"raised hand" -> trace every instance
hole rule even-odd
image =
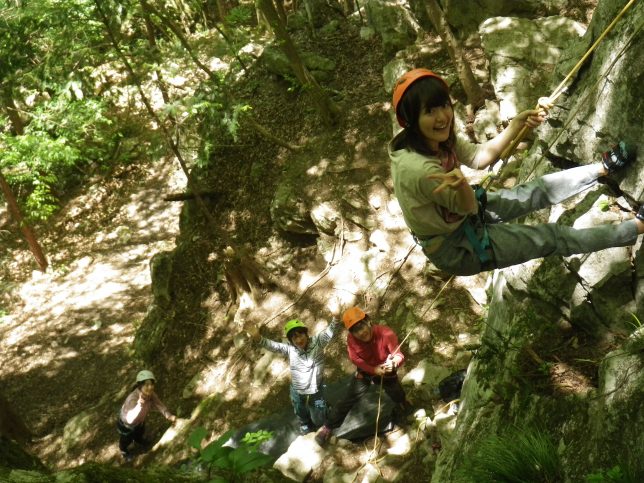
[[[336,296],[330,299],[327,305],[332,316],[337,319],[341,318],[344,311],[344,306],[343,302],[341,298]]]
[[[260,339],[260,333],[259,329],[255,324],[251,323],[247,323],[244,325],[244,329],[251,338],[256,341]]]

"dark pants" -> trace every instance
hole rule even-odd
[[[402,409],[408,404],[406,400],[406,395],[396,375],[382,377],[378,376],[371,376],[363,372],[358,371],[352,380],[347,393],[344,398],[333,407],[328,420],[327,426],[331,428],[335,428],[340,426],[351,409],[367,392],[371,384],[381,385],[381,379],[383,389],[396,405]]]
[[[533,212],[559,203],[594,186],[601,173],[601,166],[593,164],[548,174],[527,183],[518,185],[511,189],[503,189],[488,193],[485,219],[495,260],[494,266],[483,266],[463,230],[458,230],[449,235],[435,252],[426,255],[435,266],[447,273],[466,276],[494,268],[503,268],[538,258],[556,255],[567,257],[575,254],[590,253],[608,248],[634,245],[638,238],[636,220],[631,220],[617,224],[605,224],[582,229],[577,229],[557,223],[549,223],[530,225],[508,222]]]
[[[304,394],[299,394],[291,385],[290,390],[290,396],[294,409],[296,415],[301,426],[305,426],[311,428],[320,426],[326,423],[327,415],[327,406],[324,394],[324,386],[317,393],[308,395]]]
[[[144,422],[134,427],[126,426],[119,418],[117,421],[117,429],[120,435],[119,444],[119,448],[123,453],[127,453],[128,446],[134,441],[142,445],[146,444],[143,435],[144,435],[145,427]]]

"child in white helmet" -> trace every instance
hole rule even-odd
[[[291,375],[290,398],[300,425],[300,434],[306,434],[326,423],[327,415],[327,404],[324,392],[323,376],[324,368],[324,348],[333,339],[341,323],[335,316],[326,329],[311,338],[308,334],[308,327],[298,319],[294,319],[287,322],[284,327],[284,334],[288,340],[288,344],[274,341],[261,336],[257,327],[249,324],[246,329],[249,335],[263,347],[270,351],[282,354],[288,357]]]
[[[394,89],[393,106],[398,122],[404,128],[389,144],[393,184],[406,224],[430,261],[443,271],[458,275],[471,275],[484,271],[519,264],[532,259],[554,255],[566,256],[597,251],[611,247],[633,245],[644,231],[644,204],[640,208],[635,219],[612,225],[608,224],[580,230],[554,223],[531,225],[507,222],[560,202],[595,185],[598,178],[623,167],[634,159],[631,150],[622,141],[603,155],[600,162],[549,174],[511,189],[504,189],[487,193],[470,185],[459,168],[461,164],[477,169],[482,169],[497,161],[503,151],[524,126],[535,128],[544,121],[549,101],[543,101],[543,109],[527,110],[518,114],[505,130],[492,139],[480,145],[473,144],[455,129],[454,114],[447,84],[440,76],[426,69],[414,69],[401,76]]]
[[[154,390],[156,379],[153,373],[148,370],[141,370],[136,377],[136,383],[132,391],[128,396],[121,408],[117,424],[117,429],[120,435],[119,448],[123,457],[126,461],[131,461],[132,455],[127,449],[133,441],[144,446],[149,443],[144,438],[145,424],[145,420],[149,411],[154,408],[160,412],[165,418],[174,423],[177,419],[160,400]]]

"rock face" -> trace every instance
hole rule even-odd
[[[619,466],[621,472],[638,481],[643,479],[641,462],[644,454],[640,433],[644,423],[641,409],[644,393],[641,320],[644,316],[642,296],[644,253],[640,240],[635,247],[616,248],[585,256],[540,260],[494,273],[489,312],[480,347],[470,364],[462,395],[462,403],[452,435],[443,435],[443,450],[438,458],[432,482],[446,482],[467,474],[467,467],[490,435],[506,436],[508,427],[515,426],[526,432],[537,426],[555,448],[562,481],[585,481],[587,476]],[[587,164],[598,159],[597,153],[621,139],[631,140],[641,152],[641,115],[635,113],[641,104],[641,70],[628,67],[643,64],[643,36],[634,32],[644,16],[644,5],[636,4],[598,48],[573,85],[568,96],[561,97],[548,122],[538,134],[539,142],[531,149],[521,168],[521,180],[554,168],[546,158],[561,166],[566,163]],[[605,194],[624,195],[617,202],[626,211],[641,198],[644,190],[644,161],[639,159],[615,179],[615,192],[602,185],[550,212],[548,220],[580,227],[621,220],[625,213],[606,209]],[[552,85],[557,84],[620,10],[624,2],[601,1],[586,35],[561,53]],[[486,30],[501,19],[490,19],[481,29]],[[493,57],[503,48],[501,43],[489,54]],[[527,22],[514,19],[517,25]]]
[[[470,32],[476,30],[479,24],[490,17],[503,16],[508,16],[528,18],[533,18],[537,16],[546,16],[558,14],[564,7],[575,7],[578,0],[525,0],[520,2],[513,0],[445,0],[441,2],[446,13],[447,20],[455,29]]]
[[[420,30],[420,27],[407,8],[400,8],[397,2],[393,2],[385,0],[369,0],[366,4],[367,17],[370,25],[381,36],[383,47],[386,53],[392,54],[406,47],[415,41]]]
[[[490,62],[491,81],[495,89],[496,96],[500,101],[500,117],[507,119],[513,117],[520,111],[531,108],[536,104],[537,98],[549,93],[549,81],[563,49],[583,35],[585,29],[580,23],[560,16],[532,20],[520,18],[498,17],[489,18],[480,25],[479,32],[483,45]]]
[[[588,474],[619,466],[625,472],[637,467],[644,456],[641,440],[643,391],[642,355],[644,336],[637,320],[644,321],[644,250],[639,244],[633,248],[617,248],[586,256],[540,260],[497,272],[491,277],[488,315],[480,346],[463,333],[462,352],[456,355],[436,344],[434,358],[411,368],[405,381],[430,390],[447,373],[441,363],[458,359],[470,362],[460,404],[434,416],[433,424],[442,444],[428,447],[425,463],[432,466],[437,451],[442,445],[432,482],[452,482],[476,455],[482,441],[513,426],[538,426],[555,448],[564,481],[584,481]],[[413,245],[385,170],[388,163],[383,138],[359,139],[346,130],[347,153],[329,159],[304,153],[291,156],[271,209],[272,222],[284,232],[317,236],[317,251],[329,265],[342,250],[343,261],[334,266],[329,276],[337,286],[350,286],[384,299],[393,277],[379,275],[396,272],[406,259],[400,282],[412,286],[391,309],[393,319],[408,331],[425,323],[432,298],[424,285],[433,275],[431,266]],[[477,115],[481,127],[477,135],[481,141],[494,135],[498,121],[534,104],[537,98],[550,93],[624,5],[620,0],[601,1],[585,36],[577,24],[560,16],[531,21],[530,16],[571,4],[565,1],[447,0],[448,14],[463,13],[462,24],[478,27],[480,21],[493,15],[522,14],[522,18],[497,17],[486,22],[480,30],[491,70],[490,79],[501,102],[501,108],[491,103]],[[642,34],[634,34],[642,21],[644,4],[639,1],[603,43],[576,77],[568,95],[559,98],[546,125],[537,130],[537,142],[518,168],[520,181],[574,164],[587,164],[597,159],[597,154],[623,137],[641,145],[641,70],[630,66],[642,66]],[[644,198],[644,162],[641,158],[607,185],[601,185],[534,219],[581,227],[619,221],[630,216],[628,209]],[[153,262],[155,303],[148,318],[159,318],[156,328],[139,332],[137,339],[151,342],[138,353],[152,354],[173,314],[167,315],[177,290],[163,275],[168,269],[179,270],[182,264],[162,257]],[[409,15],[408,11],[389,16],[394,3],[375,0],[368,4],[370,26],[383,37],[390,27]],[[409,62],[401,54],[384,69],[383,81],[388,94],[396,78],[408,68],[422,65],[426,58],[415,56]],[[470,277],[470,293],[482,305],[486,304],[484,278]],[[284,460],[284,469],[300,481],[314,467]],[[401,49],[415,38],[413,21],[402,30],[402,41],[391,40],[391,49]],[[432,336],[426,333],[423,339],[414,334],[407,343],[411,355]],[[340,475],[330,472],[329,481],[342,481]],[[375,110],[384,125],[388,114]],[[465,122],[463,106],[456,114]],[[324,146],[324,134],[315,141]],[[620,206],[609,206],[616,197]],[[515,11],[520,5],[531,9]]]
[[[548,144],[552,155],[571,160],[577,163],[586,164],[598,159],[598,154],[620,139],[629,140],[642,153],[641,118],[639,110],[642,106],[641,88],[642,82],[641,69],[631,67],[641,65],[644,61],[641,30],[637,32],[644,16],[644,4],[636,2],[598,46],[592,55],[592,61],[586,64],[571,87],[569,95],[561,97],[557,102],[562,108],[553,110],[550,121],[540,136]],[[624,6],[624,2],[610,0],[599,2],[591,23],[584,37],[561,54],[553,84],[558,84],[615,17]],[[634,166],[629,168],[619,186],[635,201],[644,199],[644,177],[639,174],[644,166],[644,157],[640,155]]]

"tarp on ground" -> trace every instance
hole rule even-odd
[[[267,418],[249,424],[239,429],[225,445],[237,448],[246,433],[262,430],[273,432],[272,438],[260,445],[259,450],[265,454],[278,457],[287,451],[289,446],[299,435],[299,423],[294,413],[289,399],[284,401],[284,411],[278,412]],[[380,386],[373,383],[368,392],[351,410],[340,427],[335,429],[333,434],[339,438],[354,440],[361,440],[373,436],[375,432]],[[380,403],[381,407],[379,422],[380,433],[392,430],[392,412],[395,405],[383,390]],[[327,402],[332,406],[340,400],[347,391],[353,375],[338,382],[327,385]]]

